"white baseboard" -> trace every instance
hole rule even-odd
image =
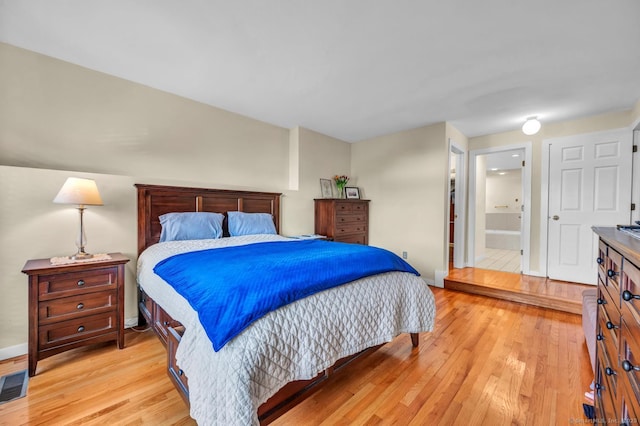
[[[538,277],[545,277],[547,276],[539,271],[534,271],[530,270],[526,275],[528,275]]]
[[[0,348],[0,361],[20,356],[24,355],[28,353],[28,343],[24,343],[4,348]]]
[[[444,288],[444,278],[448,275],[448,271],[446,270],[436,270],[435,273],[435,279],[434,286],[441,288]]]

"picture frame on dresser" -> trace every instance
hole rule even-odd
[[[328,199],[333,197],[332,187],[332,183],[330,179],[326,179],[320,178],[321,195],[323,199]]]
[[[345,194],[347,199],[360,199],[360,195],[359,188],[357,187],[345,187]]]

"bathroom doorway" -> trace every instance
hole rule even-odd
[[[529,242],[528,229],[530,174],[526,157],[530,155],[526,146],[514,146],[495,149],[479,150],[471,153],[470,168],[474,169],[470,174],[470,200],[470,209],[469,220],[470,254],[469,258],[474,267],[516,273],[528,273],[528,251]]]

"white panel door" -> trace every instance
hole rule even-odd
[[[575,282],[595,284],[597,275],[596,255],[597,251],[597,238],[590,227],[595,226],[611,226],[630,223],[632,160],[632,132],[628,130],[616,130],[614,131],[580,135],[550,140],[549,148],[548,277],[555,279]]]

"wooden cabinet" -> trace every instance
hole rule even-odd
[[[593,228],[600,237],[598,261],[598,304],[596,334],[596,355],[595,400],[596,422],[603,423],[630,424],[637,421],[637,416],[640,411],[640,240],[611,228]]]
[[[96,343],[115,340],[121,350],[124,346],[124,265],[130,260],[119,253],[110,253],[111,260],[88,262],[83,262],[61,265],[51,265],[50,259],[36,259],[27,261],[22,271],[28,275],[29,289],[29,376],[35,375],[38,361],[53,355],[78,347]]]
[[[368,208],[369,200],[335,199],[315,199],[315,233],[326,236],[334,241],[363,244],[367,246],[368,242],[369,213]]]

